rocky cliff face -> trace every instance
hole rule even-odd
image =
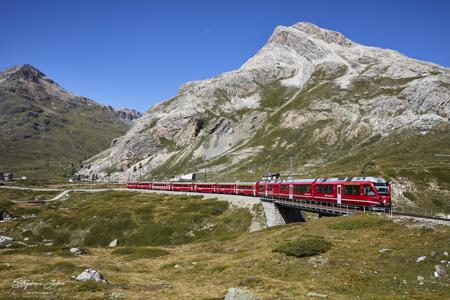
[[[448,146],[448,122],[450,114],[450,70],[434,64],[411,59],[395,51],[365,46],[353,42],[340,33],[320,28],[310,23],[298,23],[290,27],[278,26],[265,46],[237,70],[222,74],[211,79],[186,83],[173,98],[155,105],[144,114],[123,137],[114,141],[112,147],[89,161],[89,168],[80,170],[82,174],[97,173],[101,177],[106,175],[105,169],[114,170],[113,175],[118,180],[136,179],[140,176],[162,178],[206,167],[216,176],[247,177],[250,169],[256,168],[258,174],[270,169],[287,171],[287,158],[293,157],[295,173],[325,176],[327,172],[354,174],[366,160],[374,159],[381,165],[379,172],[395,166],[407,167],[425,160],[433,166],[438,163],[430,152],[429,145],[433,144],[437,152]],[[425,157],[419,142],[425,147],[429,157]]]
[[[9,68],[0,74],[0,169],[12,171],[22,174],[43,175],[49,171],[54,175],[62,175],[65,168],[108,147],[112,139],[125,133],[134,119],[139,116],[138,112],[127,110],[117,111],[110,107],[101,105],[89,99],[71,94],[65,90],[39,70],[30,65],[22,65]]]

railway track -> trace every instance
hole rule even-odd
[[[392,215],[401,216],[411,217],[416,218],[434,220],[449,222],[450,224],[450,219],[446,218],[433,216],[416,214],[415,213],[399,212],[395,212],[395,211],[391,213]]]

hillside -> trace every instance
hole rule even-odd
[[[313,293],[327,296],[332,299],[448,299],[450,230],[448,226],[415,224],[399,220],[393,221],[386,216],[365,215],[331,218],[326,217],[309,219],[306,223],[295,223],[248,233],[251,216],[247,209],[233,207],[225,202],[186,196],[174,196],[122,191],[92,193],[74,192],[65,200],[41,206],[28,203],[13,203],[4,199],[28,200],[33,192],[29,192],[0,189],[0,207],[14,217],[24,217],[0,223],[1,234],[15,239],[8,247],[0,246],[0,290],[4,298],[17,299],[33,296],[39,299],[57,298],[84,299],[112,298],[137,299],[223,299],[228,289],[234,287],[248,290],[262,299],[321,299],[307,296]],[[81,282],[70,279],[87,268],[92,268],[101,273],[108,282]],[[48,288],[31,284],[27,289],[13,284],[19,277],[35,283],[62,282]],[[286,245],[306,244],[294,253],[299,256],[286,255]],[[120,241],[117,247],[107,247],[116,238]],[[320,253],[310,252],[322,245],[326,245]],[[70,247],[78,247],[81,251],[71,254]],[[437,265],[441,275],[434,276]]]
[[[101,105],[89,99],[73,95],[65,90],[39,70],[30,65],[23,65],[10,68],[0,74],[0,171],[13,172],[18,175],[61,177],[79,166],[79,162],[86,158],[107,148],[113,139],[125,133],[129,128],[133,120],[140,116],[138,112],[126,109],[116,111],[111,107]]]
[[[130,179],[167,178],[179,174],[207,169],[208,177],[221,180],[252,179],[268,171],[289,172],[289,158],[292,157],[293,172],[297,177],[357,175],[365,162],[373,161],[378,165],[368,173],[384,176],[394,181],[396,201],[412,206],[450,210],[448,199],[450,195],[450,160],[445,156],[450,148],[449,120],[450,112],[450,69],[426,62],[411,59],[395,51],[365,46],[354,42],[337,32],[321,28],[309,23],[298,23],[290,27],[278,26],[264,47],[238,69],[207,80],[189,82],[182,86],[173,98],[153,106],[132,127],[124,136],[116,140],[110,148],[87,161],[89,168],[80,169],[80,174],[87,175],[97,174],[100,179],[112,178],[123,181]]]

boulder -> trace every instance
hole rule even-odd
[[[236,288],[229,288],[224,300],[259,300],[259,298],[251,293],[250,291],[242,289]]]
[[[423,261],[428,257],[424,256],[421,256],[419,257],[418,257],[416,261],[417,263]]]
[[[435,265],[435,270],[433,274],[433,276],[437,278],[438,277],[446,276],[447,275],[447,271],[445,266],[441,265]]]
[[[91,269],[85,269],[82,273],[77,276],[72,276],[72,279],[79,281],[91,281],[102,282],[107,283],[102,274],[101,275],[98,271]]]
[[[78,248],[77,247],[73,247],[69,249],[70,252],[75,255],[82,255],[86,254],[86,251]]]
[[[13,242],[13,238],[5,236],[0,236],[0,245],[3,246],[7,246],[9,245]]]
[[[110,242],[109,247],[116,247],[118,244],[118,239],[114,239],[114,240]]]

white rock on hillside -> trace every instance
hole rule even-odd
[[[10,245],[13,241],[13,238],[6,236],[0,236],[0,245],[2,246],[6,246]]]
[[[107,283],[102,274],[93,269],[85,269],[84,271],[77,276],[72,276],[72,279],[79,281],[91,281],[102,282]]]

